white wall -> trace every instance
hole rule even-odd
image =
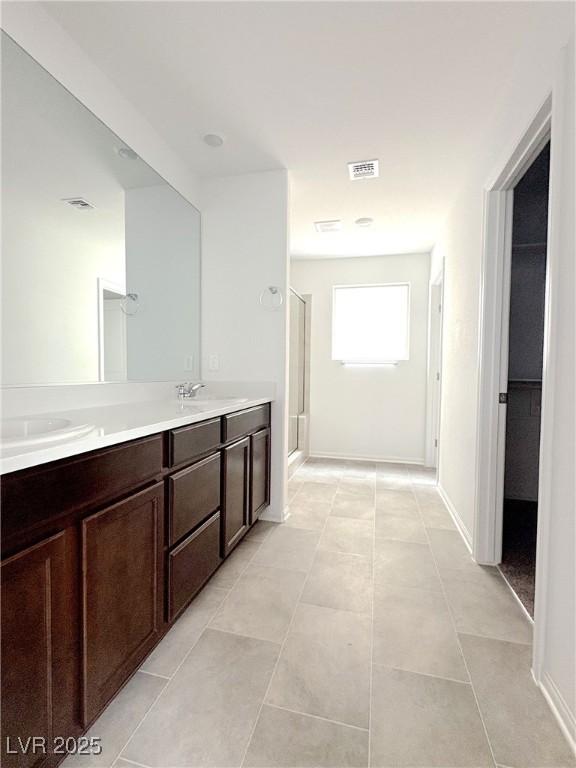
[[[202,274],[202,374],[206,381],[267,382],[275,383],[276,397],[272,410],[272,484],[271,505],[265,516],[269,519],[282,520],[285,506],[287,441],[286,406],[287,366],[288,216],[288,184],[285,170],[204,180],[201,191],[203,269]],[[267,311],[259,302],[260,293],[269,286],[279,286],[285,301],[279,311]],[[214,355],[218,356],[219,370],[210,370],[209,360]]]
[[[299,293],[312,295],[310,426],[310,453],[316,455],[412,462],[424,462],[427,356],[427,323],[430,258],[428,254],[414,254],[364,258],[317,259],[292,259],[290,283]],[[332,287],[339,284],[362,284],[408,282],[411,286],[410,329],[410,359],[394,367],[372,368],[349,367],[331,359]]]
[[[94,179],[93,188],[77,190],[77,173],[90,158],[74,156],[73,143],[77,135],[81,145],[81,134],[77,124],[60,127],[61,153],[51,147],[48,154],[40,140],[27,142],[26,160],[14,156],[14,163],[27,195],[26,205],[18,198],[16,185],[10,184],[10,200],[23,212],[40,220],[32,198],[43,192],[37,182],[26,184],[26,170],[38,168],[33,156],[35,149],[43,150],[42,162],[45,166],[57,158],[73,156],[71,173],[58,166],[53,176],[58,182],[49,192],[51,201],[60,188],[64,190],[60,198],[82,194],[99,206],[96,210],[83,215],[57,201],[58,210],[49,210],[51,224],[66,217],[66,224],[55,228],[55,237],[48,237],[45,226],[39,239],[37,227],[18,227],[19,250],[13,248],[11,231],[4,230],[4,254],[26,252],[26,258],[15,261],[15,273],[7,259],[4,266],[4,287],[7,298],[2,305],[7,327],[22,329],[18,335],[13,334],[3,343],[5,383],[98,380],[96,278],[103,277],[122,286],[125,280],[124,250],[123,189],[105,169],[92,169],[87,178]],[[1,28],[95,115],[158,172],[191,203],[198,204],[199,189],[196,177],[63,29],[36,2],[4,4],[2,8]],[[31,259],[30,270],[43,278],[37,282],[38,290],[28,292],[25,300],[11,288]],[[110,201],[114,202],[115,219],[110,222],[104,237],[101,220],[104,211],[112,208]],[[78,107],[79,120],[90,122],[92,131],[97,123],[89,112]],[[80,281],[78,253],[81,232],[82,266],[89,278]],[[86,244],[87,222],[93,223],[97,217],[100,227],[95,237],[91,229]],[[23,119],[21,129],[29,132],[39,128],[34,122]],[[71,253],[68,262],[60,268],[62,254]],[[22,243],[21,231],[28,231],[28,242]],[[18,306],[27,313],[19,323]],[[19,368],[11,374],[13,360]],[[54,347],[54,339],[61,339],[58,348]],[[68,247],[76,237],[76,248]],[[52,319],[48,325],[43,321],[47,316]],[[83,224],[74,228],[75,221]],[[105,195],[107,204],[101,204]]]
[[[553,89],[558,56],[574,25],[574,6],[566,4],[563,19],[558,11],[518,65],[516,72],[496,110],[494,126],[472,159],[469,181],[459,190],[435,252],[435,259],[445,259],[443,370],[439,481],[467,533],[474,531],[475,494],[476,437],[483,424],[477,424],[480,269],[482,247],[483,189],[488,180],[510,155],[511,151]],[[556,701],[566,723],[576,714],[574,657],[575,651],[574,546],[574,235],[573,90],[564,85],[554,91],[554,121],[564,127],[563,144],[552,142],[552,161],[551,192],[556,184],[562,207],[552,212],[551,225],[555,215],[562,239],[558,284],[551,288],[562,331],[557,340],[555,399],[555,426],[547,466],[553,480],[552,520],[548,550],[549,574],[547,616],[535,630],[542,635],[542,664],[534,670],[540,682],[557,692]]]
[[[563,52],[554,89],[551,172],[551,244],[550,255],[552,274],[549,284],[553,305],[550,321],[554,330],[551,347],[546,350],[545,364],[552,378],[550,397],[553,401],[553,426],[545,444],[546,448],[542,461],[543,471],[550,475],[550,513],[548,534],[543,538],[540,556],[548,574],[536,610],[538,641],[535,671],[537,678],[559,711],[576,747],[576,503],[574,472],[576,466],[575,439],[576,414],[575,367],[576,334],[575,329],[575,209],[575,155],[576,133],[574,117],[575,113],[574,41],[570,49]]]
[[[198,179],[131,104],[65,31],[47,14],[38,2],[11,2],[2,4],[1,28],[6,32],[89,109],[185,197],[198,207],[199,189]]]
[[[138,293],[139,307],[136,314],[127,317],[128,361],[128,376],[130,380],[197,379],[200,373],[200,213],[169,185],[128,190],[125,197],[126,221],[126,291]]]
[[[8,38],[3,35],[2,54],[2,290],[1,298],[2,324],[2,384],[66,383],[98,380],[98,338],[97,279],[102,278],[123,286],[125,279],[124,237],[124,189],[117,175],[100,150],[109,132],[50,76]],[[81,194],[95,206],[94,210],[78,211],[62,201]]]

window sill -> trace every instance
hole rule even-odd
[[[380,362],[366,362],[342,361],[338,361],[342,366],[349,367],[374,368],[392,367],[396,367],[401,361],[396,360],[392,361]]]

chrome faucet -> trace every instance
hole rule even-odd
[[[177,391],[179,400],[187,399],[196,397],[197,394],[200,389],[205,387],[206,385],[202,383],[197,383],[193,384],[190,382],[186,382],[176,386]]]

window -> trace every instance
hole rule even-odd
[[[410,288],[409,284],[386,284],[382,285],[368,285],[334,286],[333,291],[332,359],[351,364],[368,365],[388,364],[409,359],[409,300]]]

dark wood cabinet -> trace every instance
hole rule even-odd
[[[254,433],[250,438],[251,447],[250,454],[250,517],[249,521],[251,526],[257,520],[260,514],[269,503],[270,499],[270,428]]]
[[[227,443],[266,427],[270,424],[270,408],[269,404],[265,404],[223,416],[222,425],[223,442]]]
[[[168,434],[168,460],[169,466],[176,466],[193,460],[214,450],[220,446],[221,438],[221,420],[219,418],[171,430]]]
[[[220,564],[222,560],[220,549],[220,513],[218,512],[170,552],[168,560],[169,584],[168,614],[170,621],[174,620],[192,599]]]
[[[81,526],[82,550],[83,670],[83,720],[87,726],[138,666],[160,637],[162,629],[162,598],[163,494],[163,483],[150,488],[84,519]]]
[[[68,532],[61,532],[3,561],[1,575],[2,734],[2,764],[7,768],[37,768],[55,763],[51,750],[54,737],[62,734],[75,735],[81,732],[78,709],[78,604],[75,586],[74,537]],[[44,737],[47,753],[34,749],[27,740],[33,736]]]
[[[270,501],[270,405],[265,404],[206,421],[4,475],[1,484],[2,517],[1,610],[1,689],[2,765],[8,768],[55,768],[64,757],[50,749],[55,737],[78,737],[94,721],[244,535]],[[23,748],[32,737],[44,737],[48,752]]]
[[[223,522],[223,554],[228,555],[244,535],[250,526],[249,501],[250,453],[250,438],[248,437],[226,447],[223,451],[223,496],[222,500]]]
[[[1,512],[2,554],[24,547],[31,536],[38,541],[50,535],[56,526],[62,530],[76,516],[101,508],[132,491],[136,491],[147,482],[161,477],[163,460],[163,441],[161,433],[133,441],[9,474],[2,477],[1,488]]]

